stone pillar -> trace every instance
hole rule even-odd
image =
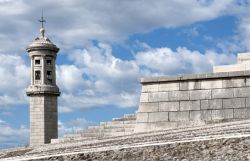
[[[41,78],[42,83],[41,81],[42,85],[46,84],[45,83],[46,76],[45,73],[46,75],[45,70],[45,65],[46,61],[45,63],[45,58],[43,55],[41,60],[42,60],[41,64],[42,63]]]
[[[34,85],[34,56],[32,56],[31,59],[31,84]]]
[[[52,67],[54,72],[52,72],[53,76],[53,79],[52,84],[55,85],[56,81],[56,69],[55,71],[56,67],[56,61],[55,63],[56,58],[55,58],[53,59],[52,60],[53,66]]]

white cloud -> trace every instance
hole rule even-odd
[[[140,0],[130,1],[122,1],[110,0],[110,2],[93,0],[92,1],[84,0],[76,0],[72,1],[64,0],[59,0],[51,1],[47,0],[36,2],[29,0],[25,1],[19,0],[10,0],[8,1],[1,1],[0,10],[3,14],[0,17],[0,22],[8,22],[2,24],[0,28],[0,39],[1,43],[0,48],[3,51],[22,51],[25,45],[34,38],[34,33],[38,32],[39,25],[36,21],[40,15],[39,11],[43,8],[45,10],[44,14],[47,20],[46,26],[49,37],[63,48],[71,48],[85,44],[90,40],[96,40],[104,42],[112,42],[123,41],[130,35],[136,33],[145,33],[160,28],[171,28],[191,24],[196,22],[210,20],[225,15],[230,15],[240,13],[244,10],[248,10],[245,6],[241,6],[232,0],[209,1],[192,0],[180,1],[172,0],[144,1]],[[16,48],[13,48],[13,42],[18,42]]]
[[[60,110],[65,112],[77,110],[84,108],[97,107],[112,106],[126,108],[131,107],[135,107],[138,103],[139,84],[137,80],[140,74],[139,69],[134,60],[128,61],[117,58],[112,55],[112,50],[109,45],[100,43],[98,46],[90,46],[89,48],[82,50],[77,50],[69,54],[70,58],[76,64],[72,66],[63,66],[65,71],[70,71],[74,68],[75,74],[72,74],[70,79],[80,83],[74,83],[75,87],[75,90],[66,90],[62,93],[60,106]],[[62,72],[58,72],[58,76],[59,86],[62,85],[62,88],[71,86],[71,81],[63,79]]]
[[[231,55],[219,54],[212,51],[206,51],[205,53],[201,53],[198,51],[191,51],[183,47],[179,47],[176,51],[174,51],[169,48],[166,47],[164,48],[148,49],[150,50],[140,52],[136,54],[136,58],[137,64],[149,70],[152,74],[157,72],[159,76],[160,75],[170,75],[188,73],[212,72],[212,68],[214,65],[223,64],[230,64],[234,63],[236,59],[234,55],[232,53]]]
[[[120,93],[122,88],[123,91],[134,91],[133,86],[136,82],[136,78],[139,72],[139,69],[134,60],[127,61],[113,56],[111,47],[109,45],[100,43],[97,47],[93,46],[82,52],[75,53],[70,56],[74,56],[73,60],[77,63],[78,59],[77,55],[83,55],[79,58],[82,60],[83,70],[91,79],[94,83],[95,89],[101,92],[109,91],[111,92]]]
[[[249,12],[249,16],[247,17],[242,18],[240,21],[238,28],[240,35],[240,39],[241,37],[240,41],[245,48],[249,51],[250,51],[250,10]]]
[[[26,126],[22,125],[19,127],[13,127],[4,121],[2,120],[0,120],[0,130],[0,149],[3,148],[8,148],[18,146],[23,146],[28,145],[29,130]]]
[[[21,56],[15,55],[0,54],[0,102],[0,106],[3,107],[9,105],[18,105],[22,104],[27,103],[27,99],[25,95],[25,89],[28,85],[29,83],[30,73],[30,69],[26,64]]]
[[[222,52],[227,54],[230,53],[249,52],[250,50],[250,11],[246,12],[244,9],[241,14],[238,15],[238,18],[236,22],[237,26],[238,27],[234,30],[235,34],[231,36],[220,38],[215,38],[206,35],[204,38],[211,43],[215,43],[218,48],[222,50]],[[250,8],[250,3],[249,6]]]
[[[83,87],[84,85],[84,81],[82,80],[82,76],[84,71],[80,69],[73,65],[59,65],[61,66],[57,66],[57,81],[62,90],[68,91],[68,92],[77,90],[79,87]]]

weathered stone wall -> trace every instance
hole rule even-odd
[[[216,122],[229,121],[244,119],[250,118],[250,71],[242,71],[240,72],[229,72],[192,75],[181,75],[173,77],[160,77],[142,78],[141,80],[142,88],[139,109],[138,109],[135,132],[140,132],[157,130],[187,126],[193,126]]]
[[[42,94],[40,95],[30,96],[30,140],[31,146],[36,145],[47,143],[50,143],[50,139],[53,138],[57,138],[57,110],[57,96],[53,95],[46,95]]]

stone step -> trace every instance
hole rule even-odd
[[[136,114],[124,114],[124,118],[134,118],[135,119],[136,118]]]
[[[100,126],[104,125],[115,124],[135,124],[136,123],[136,119],[134,118],[135,119],[130,119],[124,118],[126,119],[120,118],[113,118],[112,121],[106,122],[100,122]]]
[[[89,126],[88,129],[100,129],[115,128],[133,128],[135,127],[135,123],[137,122],[134,121],[113,121],[109,122],[103,122],[98,126]]]
[[[73,146],[72,144],[79,146],[82,146],[82,149],[89,148],[93,148],[102,146],[126,144],[138,144],[148,142],[172,142],[186,140],[191,140],[203,138],[211,138],[222,137],[232,135],[250,135],[250,120],[246,120],[244,121],[240,121],[225,123],[221,123],[217,124],[200,126],[196,127],[188,127],[175,129],[171,129],[159,131],[139,133],[135,133],[131,134],[131,131],[127,133],[125,131],[121,132],[107,132],[109,131],[99,133],[95,131],[91,133],[82,133],[82,135],[74,138],[66,139],[60,143],[64,145],[69,147]],[[93,138],[91,139],[85,139],[87,138]],[[56,149],[56,144],[54,148]],[[95,136],[96,138],[92,137]]]
[[[66,134],[65,133],[64,138],[69,138],[81,136],[78,132],[77,134]]]
[[[237,125],[222,126],[218,126],[218,127],[215,125],[211,126],[211,128],[194,127],[190,128],[176,129],[168,130],[164,131],[165,134],[169,136],[176,135],[176,133],[180,133],[177,136],[181,138],[190,137],[204,136],[218,134],[226,134],[230,132],[230,131],[236,133],[242,133],[242,131],[240,131],[241,127],[245,128],[244,125],[243,123],[239,129]],[[127,131],[128,133],[126,134],[131,134],[133,133],[133,129],[127,129],[128,131],[123,130],[125,129],[114,130],[94,129],[89,130],[91,131],[84,131],[79,138],[79,135],[74,136],[78,139],[84,139],[87,137],[91,137],[91,138],[95,137],[99,138],[111,136],[119,136],[125,134]],[[250,125],[246,124],[246,127]],[[229,132],[227,131],[229,128]],[[111,133],[116,133],[114,134]]]
[[[89,135],[87,135],[83,137],[80,135],[81,136],[77,135],[73,137],[60,138],[56,139],[51,139],[51,144],[56,144],[68,142],[77,141],[85,141],[92,140],[96,140],[97,137],[87,136]]]
[[[60,139],[53,139],[52,143],[67,142],[72,141],[83,140],[99,138],[107,137],[120,136],[132,134],[134,132],[131,130],[129,131],[115,131],[117,132],[108,131],[103,133],[95,132],[87,132],[79,134],[72,136],[68,136],[64,138]]]
[[[122,128],[118,129],[90,129],[80,132],[82,133],[75,134],[65,135],[65,141],[79,140],[81,137],[81,139],[85,139],[92,138],[90,139],[96,138],[100,138],[108,136],[118,136],[132,134],[134,132],[134,128]],[[60,142],[62,142],[63,138],[62,139],[61,137]],[[53,142],[56,143],[56,141]],[[55,138],[54,140],[56,140]]]
[[[79,141],[77,140],[82,141],[92,139],[92,140],[99,139],[106,137],[110,137],[119,136],[129,135],[133,133],[133,131],[126,131],[122,132],[113,132],[97,133],[82,133],[81,135],[77,135],[73,137],[67,137],[60,139],[52,139],[52,142],[50,142],[54,144],[59,143],[64,143],[66,142]]]
[[[136,115],[134,114],[125,114],[123,117],[119,118],[113,118],[112,121],[123,121],[136,120]]]
[[[85,133],[94,132],[95,133],[96,132],[100,133],[111,132],[117,132],[128,131],[132,131],[135,129],[133,127],[129,128],[119,127],[121,128],[115,127],[117,128],[111,128],[97,129],[88,129],[81,132],[80,131],[80,135],[81,133]]]
[[[94,133],[88,132],[90,133],[81,133],[81,134],[80,138],[85,139],[86,137],[91,138],[102,138],[104,135],[104,133],[100,133],[98,132]],[[73,139],[74,139],[74,138],[73,137]]]
[[[103,129],[107,129],[120,128],[134,128],[135,126],[135,124],[110,124],[112,125],[107,125],[103,126]]]
[[[106,132],[105,134],[104,132],[104,137],[108,137],[121,136],[128,135],[132,133],[130,132],[116,132],[114,133],[110,132]]]
[[[123,118],[112,118],[112,121],[123,121]]]
[[[128,120],[126,121],[111,121],[100,124],[103,125],[109,125],[122,124],[134,124],[137,122],[134,120]]]
[[[111,136],[111,133],[115,133],[114,136],[117,136],[121,134],[122,133],[129,133],[129,134],[133,133],[136,121],[136,115],[134,114],[125,114],[123,117],[119,118],[113,118],[112,121],[106,122],[100,122],[100,125],[90,126],[86,129],[80,131],[76,134],[68,134],[63,137],[66,138],[65,141],[74,139],[74,137],[78,139],[78,138],[82,138],[83,139],[91,137],[92,138],[96,137],[97,138],[108,136]]]
[[[97,125],[95,126],[88,126],[87,129],[96,129],[105,128],[102,126]],[[83,129],[83,131],[84,131],[84,130]]]
[[[243,133],[244,130],[249,128],[250,123],[246,123],[246,125],[242,124],[238,127],[240,125],[233,125],[233,122],[232,125],[228,124],[222,124],[226,126],[211,125],[209,127],[208,125],[199,127],[186,128],[180,129],[174,129],[168,130],[161,132],[168,136],[176,135],[177,137],[184,138],[187,136],[189,137],[196,136],[204,136],[208,135],[217,134],[217,130],[219,134],[226,134],[230,132],[231,133]],[[140,133],[138,134],[132,134],[135,135],[140,135]],[[157,135],[157,132],[152,133],[152,134],[156,133]],[[161,133],[160,131],[159,133]],[[150,132],[149,134],[151,134]],[[107,136],[106,134],[105,136]]]

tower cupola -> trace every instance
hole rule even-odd
[[[35,92],[43,93],[50,92],[48,93],[53,93],[57,95],[60,95],[59,89],[56,85],[56,79],[55,62],[59,48],[54,44],[50,41],[50,39],[45,36],[45,29],[43,24],[45,21],[42,16],[42,20],[39,21],[42,22],[42,27],[41,27],[39,36],[26,48],[27,52],[28,52],[31,59],[31,84],[28,89],[27,91],[27,95],[29,95]]]

